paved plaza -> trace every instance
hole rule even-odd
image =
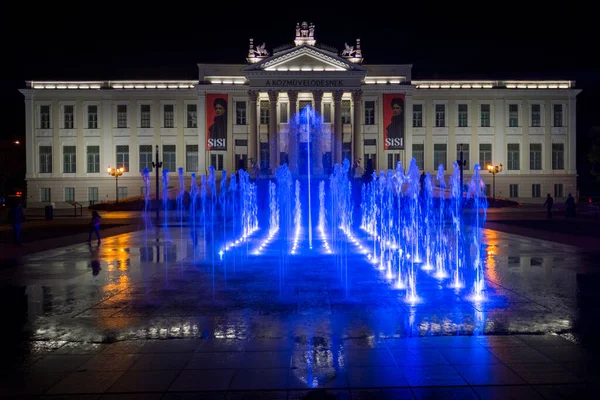
[[[282,256],[277,247],[267,245],[260,255],[253,254],[268,233],[259,229],[247,243],[220,254],[224,244],[193,238],[187,228],[175,228],[141,231],[104,238],[101,245],[77,244],[24,256],[19,265],[0,269],[3,315],[0,395],[37,398],[130,399],[226,398],[291,399],[443,398],[520,399],[597,398],[600,367],[598,330],[600,283],[595,256],[570,246],[486,229],[486,302],[469,301],[466,288],[460,291],[445,287],[449,283],[419,271],[418,290],[421,301],[413,305],[351,245],[345,260],[320,252],[321,242],[310,252],[304,239],[299,256]]]

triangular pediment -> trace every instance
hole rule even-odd
[[[347,71],[362,71],[366,72],[366,69],[358,64],[349,61],[330,52],[324,51],[309,45],[302,45],[275,54],[256,63],[252,64],[245,68],[245,71],[336,71],[340,72]]]

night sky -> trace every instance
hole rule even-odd
[[[464,8],[471,7],[462,2],[451,2],[442,7],[429,2],[421,9],[410,9],[402,3],[392,9],[389,2],[361,2],[361,6],[349,6],[350,2],[319,9],[309,2],[302,2],[303,6],[288,6],[290,1],[271,4],[253,2],[253,6],[238,6],[231,2],[203,2],[191,7],[173,2],[152,3],[144,2],[133,8],[123,9],[123,2],[111,4],[82,2],[77,6],[54,2],[34,6],[28,2],[20,9],[14,6],[2,12],[3,64],[0,115],[4,124],[0,134],[2,138],[24,137],[24,103],[18,89],[24,87],[26,80],[191,79],[198,79],[196,63],[244,63],[250,36],[258,44],[265,42],[268,49],[293,42],[295,23],[305,20],[316,25],[315,35],[318,42],[342,49],[345,41],[352,45],[360,37],[365,63],[413,63],[413,79],[572,79],[583,91],[578,97],[578,150],[579,170],[587,168],[582,162],[590,128],[600,125],[600,68],[597,23],[592,20],[595,14],[589,9],[564,6],[553,8],[548,1],[536,7],[507,2],[481,3],[476,10],[467,12]]]

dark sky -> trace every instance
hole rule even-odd
[[[259,43],[266,42],[268,49],[293,41],[295,23],[304,20],[315,23],[317,41],[340,48],[360,37],[366,63],[413,63],[413,79],[440,78],[534,79],[539,78],[574,79],[583,92],[578,99],[578,136],[585,136],[592,125],[600,125],[600,115],[594,111],[599,107],[600,63],[597,59],[598,45],[597,23],[592,20],[595,14],[589,9],[565,6],[553,7],[550,2],[525,7],[523,2],[483,2],[474,7],[463,2],[449,2],[444,7],[423,1],[423,7],[410,9],[401,2],[397,8],[391,8],[391,2],[362,1],[353,7],[349,1],[319,9],[320,1],[264,3],[252,2],[252,6],[239,6],[232,2],[197,2],[198,6],[166,2],[143,2],[129,8],[122,3],[79,2],[77,6],[61,2],[27,3],[22,7],[11,6],[1,14],[3,65],[1,96],[2,137],[23,136],[24,105],[18,88],[24,87],[24,80],[139,79],[197,79],[196,63],[244,63],[249,37]]]

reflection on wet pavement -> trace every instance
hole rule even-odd
[[[194,247],[187,230],[171,229],[156,237],[140,232],[106,238],[100,246],[76,245],[32,255],[19,267],[0,270],[5,343],[0,394],[65,394],[72,393],[258,390],[297,390],[322,387],[348,390],[390,386],[459,386],[480,385],[528,385],[588,382],[598,372],[596,346],[600,279],[593,268],[597,262],[576,248],[492,231],[485,231],[486,253],[487,302],[473,303],[464,294],[444,287],[445,283],[428,276],[420,280],[419,294],[424,301],[413,305],[404,302],[404,293],[393,289],[363,258],[349,258],[347,286],[329,257],[315,253],[280,262],[275,252],[256,257],[244,248],[218,257],[219,244],[201,241]],[[536,364],[537,374],[522,365]]]

